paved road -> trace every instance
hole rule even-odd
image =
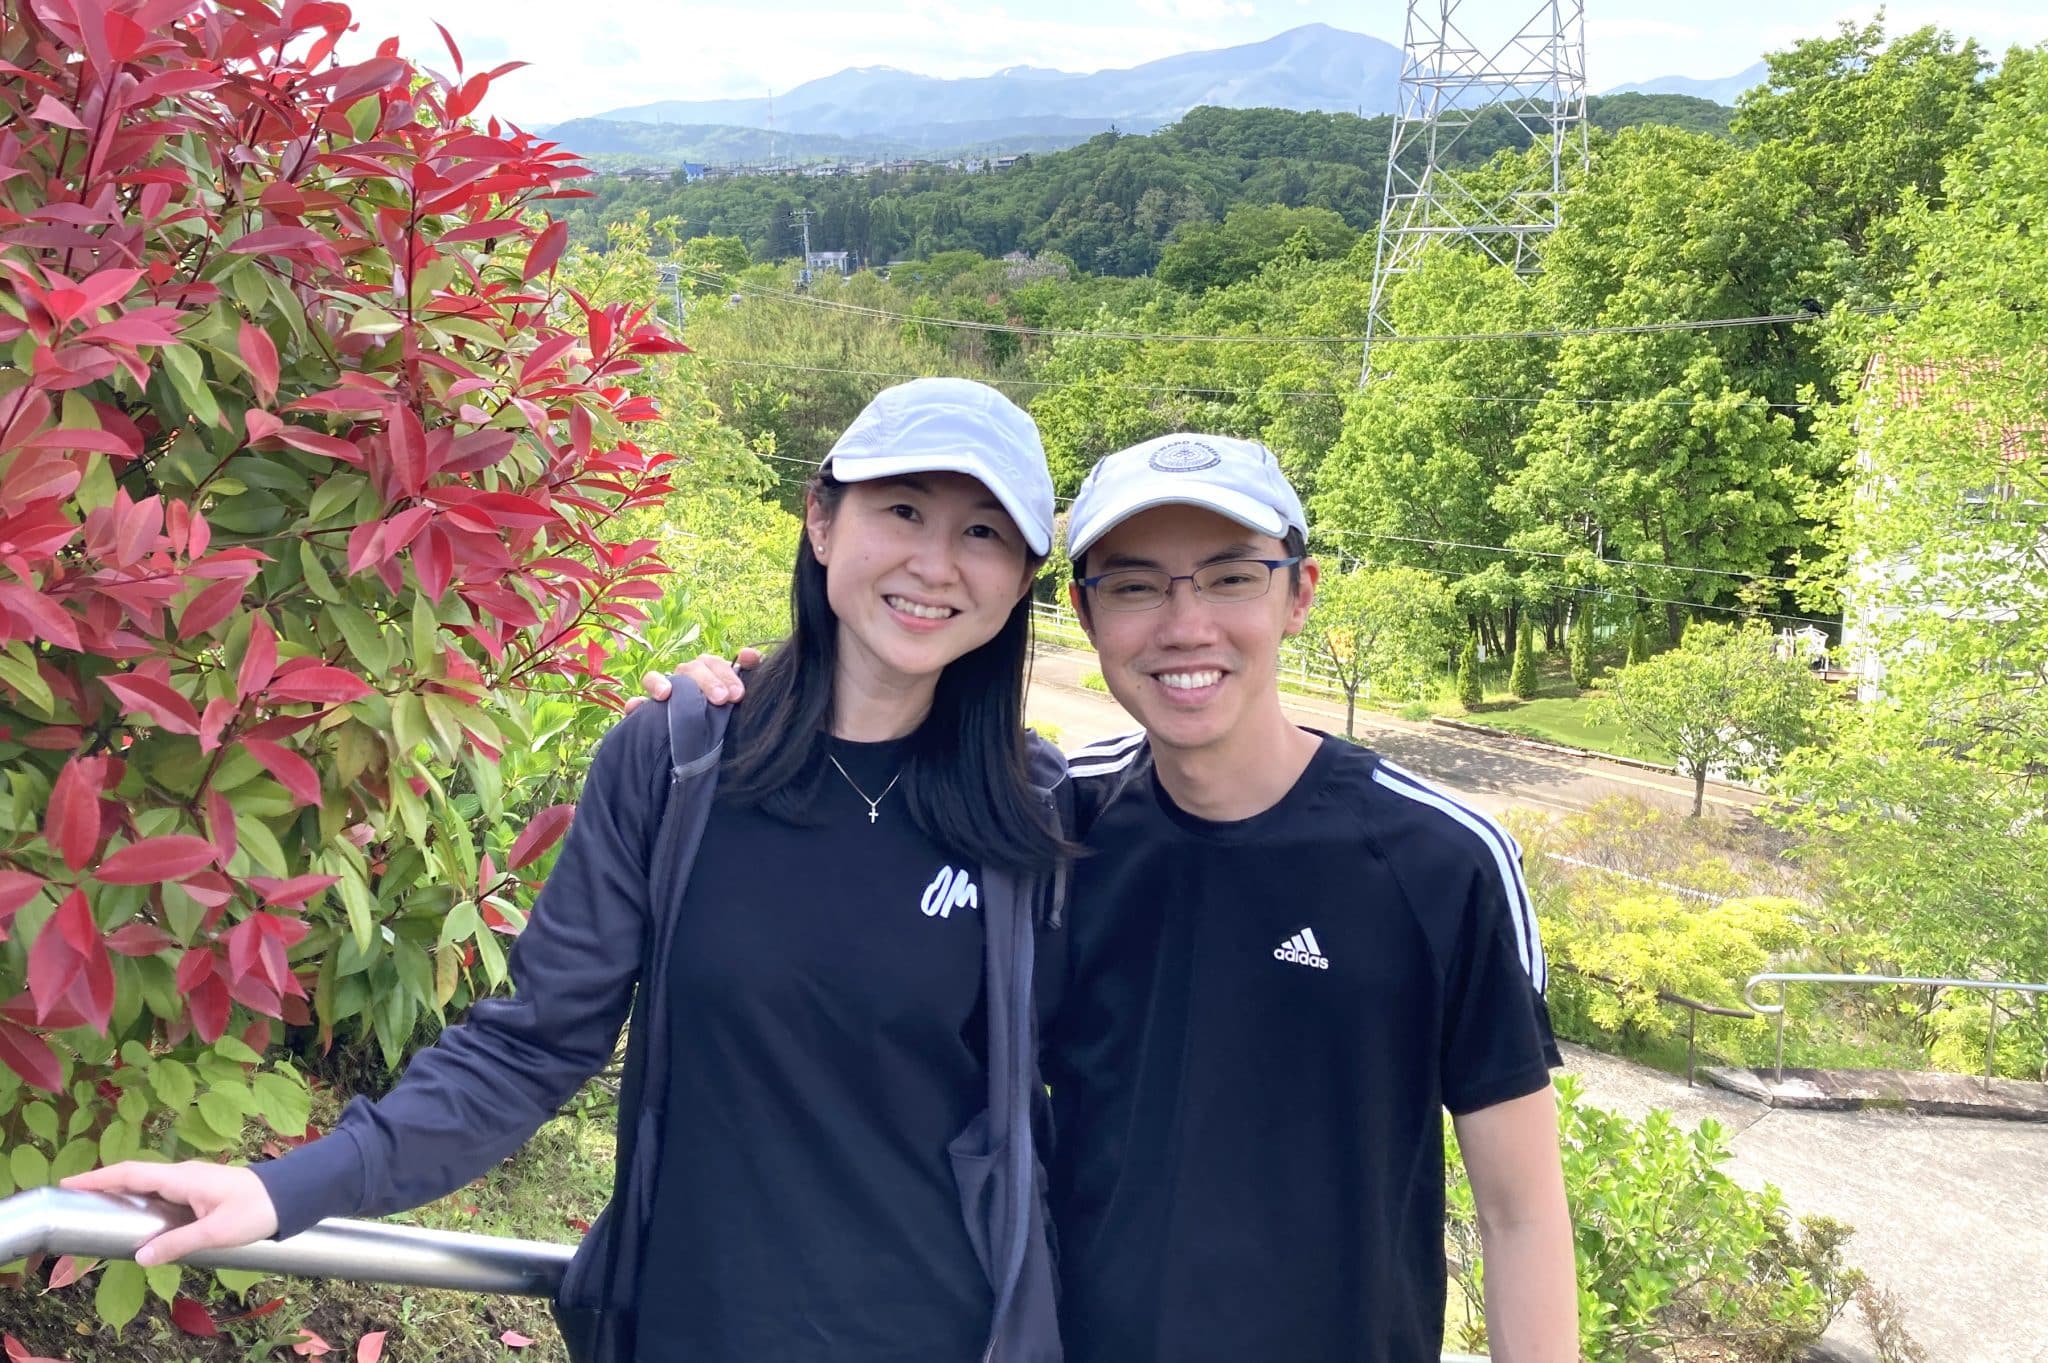
[[[1666,808],[1690,811],[1692,792],[1690,781],[1599,759],[1560,755],[1527,745],[1403,721],[1378,711],[1360,710],[1355,726],[1360,740],[1423,777],[1469,798],[1477,806],[1495,815],[1514,805],[1576,813],[1609,796],[1626,795]],[[1081,676],[1098,668],[1096,657],[1090,652],[1042,649],[1035,657],[1027,707],[1027,720],[1057,726],[1062,746],[1071,751],[1092,740],[1132,731],[1138,726],[1109,695],[1081,687]],[[1343,706],[1287,693],[1283,702],[1290,717],[1305,726],[1342,732]],[[1709,785],[1708,810],[1724,814],[1753,808],[1759,797],[1738,788]]]
[[[1688,1129],[1710,1115],[1732,1131],[1729,1176],[1751,1187],[1777,1185],[1793,1213],[1831,1215],[1856,1227],[1846,1257],[1904,1303],[1907,1326],[1934,1363],[2048,1363],[2048,1125],[1889,1113],[1776,1110],[1712,1087],[1688,1088],[1682,1079],[1567,1044],[1566,1067],[1580,1077],[1591,1103],[1638,1118],[1654,1106],[1673,1112]],[[1853,1307],[1825,1339],[1837,1357],[1861,1363],[1876,1356]]]

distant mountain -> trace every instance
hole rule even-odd
[[[1402,50],[1382,40],[1313,23],[1256,44],[1178,55],[1127,69],[1078,74],[1035,68],[1012,68],[983,78],[941,79],[883,67],[851,68],[778,94],[772,102],[772,126],[778,131],[857,137],[897,137],[936,145],[969,141],[945,125],[1015,128],[1051,117],[1139,132],[1172,122],[1199,105],[1381,113],[1395,109]],[[593,117],[606,122],[677,123],[765,128],[771,125],[770,100],[765,99],[666,101],[606,111]]]
[[[957,157],[1049,152],[1080,144],[1111,126],[1106,120],[1046,118],[950,124],[919,130],[921,137],[843,136],[827,133],[795,133],[725,125],[653,123],[586,118],[555,125],[545,135],[585,157],[603,158],[603,164],[616,168],[627,164],[674,166],[686,161],[710,165],[761,165],[773,161],[796,165],[821,162],[845,163],[910,158],[941,160]]]
[[[1681,94],[1711,100],[1718,104],[1733,106],[1741,94],[1765,81],[1768,73],[1767,63],[1760,61],[1733,76],[1716,79],[1699,79],[1677,76],[1660,77],[1646,82],[1619,86],[1604,93]]]

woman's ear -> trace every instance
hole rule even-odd
[[[822,565],[826,563],[829,532],[832,516],[819,502],[815,494],[807,491],[805,495],[805,535],[809,539],[814,558]]]

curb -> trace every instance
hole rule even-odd
[[[1675,767],[1584,748],[1543,740],[1488,726],[1432,715],[1429,720],[1430,724],[1564,756],[1591,758],[1604,762],[1625,766],[1681,780],[1691,779],[1678,772]],[[1720,778],[1708,777],[1708,784],[1761,795],[1761,788]]]

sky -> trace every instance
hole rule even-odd
[[[585,0],[571,8],[555,0],[355,0],[358,56],[395,32],[409,55],[445,71],[446,51],[432,21],[446,25],[472,70],[514,59],[532,64],[498,82],[484,111],[530,125],[656,100],[757,97],[853,66],[891,66],[941,78],[986,75],[1012,65],[1032,65],[1078,72],[1127,67],[1179,53],[1259,41],[1301,24],[1319,22],[1401,43],[1405,12],[1403,0],[1345,4],[1315,0],[902,0],[893,7],[814,0],[677,3],[673,0]],[[1843,20],[1865,21],[1876,7],[1831,0],[1720,0],[1712,6],[1679,8],[1663,0],[1591,0],[1587,7],[1588,86],[1592,93],[1668,74],[1717,79],[1741,71],[1767,51],[1831,31]],[[2048,41],[2048,4],[2041,0],[1993,0],[1944,6],[1911,0],[1886,7],[1888,31],[1902,33],[1932,22],[1995,49]],[[1463,0],[1457,18],[1476,45],[1503,38],[1540,9],[1538,0]]]

